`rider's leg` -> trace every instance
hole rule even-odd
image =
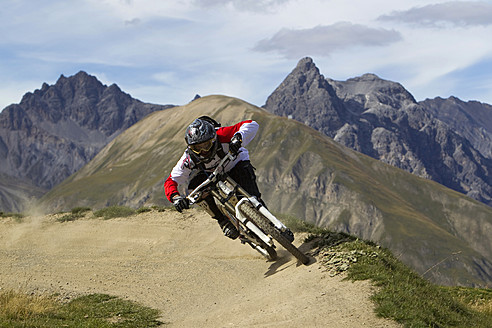
[[[236,228],[225,215],[221,212],[216,203],[212,195],[208,195],[201,201],[197,204],[201,207],[214,219],[217,221],[223,232],[226,236],[232,239],[236,239],[239,235],[239,233]],[[203,182],[207,178],[205,174],[200,174],[201,172],[191,180],[188,187],[189,189],[193,189]]]
[[[245,190],[251,195],[256,197],[262,204],[266,206],[261,199],[261,194],[258,187],[256,180],[256,176],[254,171],[254,167],[252,165],[249,160],[245,161],[241,161],[237,163],[235,167],[228,172],[230,177],[236,182]]]
[[[254,168],[250,162],[251,161],[241,161],[236,164],[236,166],[229,172],[229,176],[251,195],[256,197],[260,203],[266,207],[265,203],[261,198],[261,194],[257,185],[256,180],[256,176],[254,170]],[[294,236],[290,229],[286,229],[288,230],[282,232],[285,238],[291,242],[294,240]]]

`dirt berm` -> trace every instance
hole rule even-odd
[[[56,220],[62,214],[40,217],[25,217],[21,223],[9,218],[0,220],[0,287],[5,290],[12,289],[38,293],[59,293],[66,299],[86,293],[106,293],[135,301],[161,311],[161,321],[171,327],[399,327],[395,323],[375,316],[370,297],[372,288],[368,282],[343,281],[341,276],[330,277],[316,261],[308,266],[300,265],[280,245],[278,251],[280,258],[277,262],[267,262],[253,249],[223,236],[217,224],[204,212],[192,210],[182,214],[170,210],[163,212],[153,211],[126,218],[106,220],[89,216],[75,221],[61,223]],[[302,247],[302,236],[297,236],[296,244]]]

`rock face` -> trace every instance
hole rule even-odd
[[[434,100],[418,103],[410,93],[399,83],[383,80],[373,74],[368,74],[345,81],[337,81],[324,78],[314,64],[311,58],[304,58],[269,97],[264,106],[268,111],[277,115],[290,117],[306,124],[331,137],[339,143],[377,159],[425,178],[430,179],[487,204],[492,206],[492,161],[489,156],[492,151],[492,144],[479,138],[469,138],[477,130],[487,132],[490,139],[490,124],[486,127],[455,121],[458,115],[449,114],[449,120],[442,119],[447,115],[442,113],[445,101]],[[468,112],[455,110],[465,117]],[[477,121],[485,114],[476,114]]]
[[[433,115],[450,126],[454,131],[470,141],[474,148],[481,152],[487,158],[492,158],[492,106],[487,104],[482,103],[475,101],[464,102],[455,97],[444,99],[438,97],[433,99],[427,99],[419,103],[423,106]]]
[[[45,191],[50,189],[72,174],[93,158],[105,145],[123,131],[151,112],[171,107],[143,103],[120,90],[117,85],[105,86],[94,77],[84,72],[80,72],[68,78],[62,75],[54,85],[43,84],[41,89],[25,94],[20,103],[8,106],[0,114],[0,173],[9,177],[11,188],[13,179],[27,183]],[[22,204],[1,202],[0,207],[3,211],[20,210]],[[0,182],[0,194],[5,194],[6,186]]]
[[[345,110],[343,103],[337,96],[335,90],[321,74],[310,58],[305,58],[299,62],[296,68],[282,83],[268,99],[265,106],[268,111],[281,116],[288,116],[304,123],[327,135],[331,135],[330,131],[336,131],[343,127],[345,121],[355,119],[353,114]]]

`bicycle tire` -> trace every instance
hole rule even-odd
[[[277,241],[288,251],[302,263],[306,265],[310,260],[309,258],[296,247],[282,235],[278,229],[273,226],[271,222],[260,213],[258,211],[253,205],[247,202],[240,205],[240,209],[243,213],[245,215],[255,223],[259,226],[258,227],[268,234]]]
[[[269,256],[268,260],[273,261],[275,261],[276,260],[278,256],[275,249],[274,248],[269,246],[262,242],[258,245],[261,247],[265,250],[266,250]]]
[[[269,261],[275,261],[278,257],[277,253],[274,247],[269,246],[258,237],[253,234],[249,234],[245,225],[240,224],[239,230],[242,234],[250,236],[244,241],[244,243],[248,243],[251,247],[257,251]],[[237,220],[234,215],[232,215],[228,210],[223,209],[222,212],[228,219],[232,224],[236,225],[237,223],[231,220],[230,217],[234,217],[236,221]],[[257,246],[261,248],[267,252],[268,256],[261,251],[256,248],[255,246]],[[252,238],[255,240],[250,242],[248,238]],[[255,247],[251,244],[254,243]]]

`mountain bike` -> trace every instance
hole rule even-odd
[[[248,244],[262,255],[269,260],[277,260],[277,254],[274,239],[302,263],[307,264],[310,260],[307,256],[296,247],[292,243],[289,239],[290,230],[277,218],[255,197],[250,195],[225,172],[225,167],[236,158],[233,154],[227,153],[225,157],[220,161],[217,167],[213,172],[209,174],[207,179],[192,191],[187,197],[191,205],[202,201],[205,196],[212,195],[219,208],[222,212],[234,225],[240,234],[238,239],[244,244]]]

